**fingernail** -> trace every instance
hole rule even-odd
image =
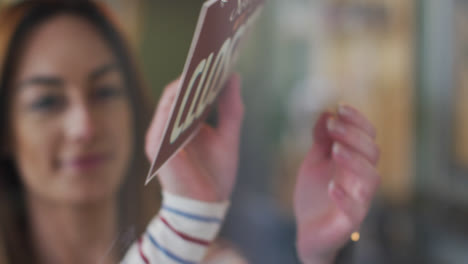
[[[327,127],[329,131],[334,132],[340,134],[345,134],[346,132],[345,127],[339,123],[336,119],[332,118],[330,118],[327,122]]]
[[[329,183],[328,187],[329,191],[332,191],[334,188],[334,180],[331,180]]]
[[[344,189],[340,186],[334,183],[334,181],[332,181],[331,192],[332,190],[333,195],[337,198],[341,200],[345,198],[346,194],[344,191]]]
[[[339,156],[345,159],[350,159],[350,156],[347,150],[344,149],[339,143],[335,142],[332,147],[332,151],[334,155]]]
[[[335,142],[334,144],[333,142],[332,151],[334,155],[338,155],[340,154],[340,150],[341,148],[337,142]]]
[[[347,116],[351,116],[352,114],[348,106],[344,105],[345,104],[340,104],[338,107],[338,114],[345,117]]]

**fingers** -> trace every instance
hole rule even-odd
[[[350,233],[355,229],[359,227],[362,222],[367,214],[368,206],[359,203],[351,197],[340,183],[331,180],[328,190],[330,196],[335,202],[338,208],[344,213],[346,222],[344,226],[347,226],[347,232]]]
[[[219,122],[217,130],[220,135],[226,140],[231,143],[237,145],[239,140],[241,128],[244,112],[244,106],[242,102],[240,85],[241,83],[239,74],[234,74],[230,79],[227,84],[227,86],[220,96],[218,104],[219,104],[218,110],[219,112]]]
[[[150,127],[147,132],[146,137],[145,150],[147,157],[151,162],[155,157],[158,146],[161,142],[165,127],[169,117],[171,109],[177,94],[178,88],[180,82],[180,78],[167,85],[164,90],[162,95],[160,99],[154,115]]]
[[[347,105],[340,105],[338,108],[338,114],[339,118],[361,129],[366,133],[373,139],[375,139],[377,134],[375,128],[366,117],[363,116],[359,111],[352,107]]]
[[[376,168],[380,153],[378,148],[374,141],[376,137],[376,129],[360,112],[349,106],[341,105],[338,109],[337,117],[329,117],[326,122],[327,131],[333,142],[331,157],[335,166],[335,172],[334,179],[329,187],[329,195],[335,201],[337,205],[347,217],[351,224],[350,228],[358,228],[360,224],[364,219],[369,209],[371,202],[380,182],[380,177]]]
[[[357,193],[358,194],[353,196],[358,200],[368,200],[372,195],[379,182],[379,175],[377,169],[367,160],[358,153],[347,147],[339,143],[335,142],[333,146],[332,157],[336,165],[343,170],[349,172],[349,174],[353,176],[353,181],[349,186],[345,186],[351,194]]]
[[[360,129],[354,125],[348,123],[336,118],[329,118],[327,122],[327,127],[328,131],[333,139],[337,141],[350,147],[358,152],[369,161],[372,165],[376,165],[379,159],[379,151],[373,139],[369,134],[364,132],[364,130]]]
[[[330,194],[337,202],[339,206],[349,217],[353,223],[360,223],[364,218],[370,206],[371,200],[375,193],[380,182],[380,177],[375,167],[365,158],[361,154],[342,144],[335,142],[333,146],[332,157],[336,167],[336,173],[332,190],[330,190]]]

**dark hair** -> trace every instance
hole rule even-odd
[[[151,117],[150,104],[147,100],[152,97],[146,95],[142,79],[134,62],[131,51],[118,30],[115,21],[107,10],[101,5],[92,1],[36,0],[29,0],[5,8],[0,14],[0,146],[7,146],[10,130],[8,126],[8,100],[11,89],[11,79],[16,69],[16,60],[27,37],[38,25],[59,14],[69,14],[79,16],[92,24],[102,36],[115,56],[123,72],[133,112],[133,126],[135,131],[134,148],[130,169],[131,177],[127,177],[122,189],[120,197],[120,228],[125,228],[132,225],[135,231],[135,236],[142,232],[148,220],[153,216],[157,209],[159,199],[156,194],[155,188],[160,188],[154,185],[143,189],[144,178],[148,170],[148,164],[144,155],[144,133]],[[0,241],[3,237],[7,254],[6,259],[12,263],[32,263],[31,257],[33,253],[32,245],[28,245],[29,237],[28,226],[23,194],[23,188],[13,159],[0,148]],[[140,196],[140,201],[134,198]]]

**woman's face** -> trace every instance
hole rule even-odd
[[[13,154],[26,191],[33,199],[41,199],[56,203],[74,203],[79,204],[97,201],[114,197],[129,164],[133,134],[130,104],[126,92],[123,75],[118,66],[117,61],[107,44],[94,27],[84,19],[71,15],[60,15],[43,23],[32,32],[25,41],[17,61],[16,71],[13,77],[10,116]]]

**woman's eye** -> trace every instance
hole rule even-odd
[[[100,86],[95,92],[95,95],[96,99],[103,99],[103,100],[116,97],[121,97],[119,96],[123,95],[123,88],[122,90],[119,86],[109,85],[102,85],[104,86]]]
[[[64,101],[60,96],[52,95],[47,95],[41,97],[34,102],[32,103],[31,108],[32,110],[43,111],[51,111],[59,109],[62,105],[63,105]]]

